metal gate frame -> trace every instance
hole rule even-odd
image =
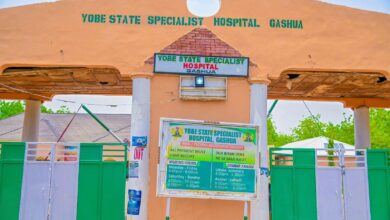
[[[299,149],[285,148],[281,149],[275,148],[270,148],[271,185],[271,214],[273,220],[311,220],[317,218],[316,194],[315,161],[315,154],[314,149]]]
[[[335,178],[335,184],[339,190],[338,204],[341,208],[338,220],[347,217],[354,220],[364,218],[364,219],[379,220],[390,219],[390,149],[347,150],[343,149],[344,156],[339,160],[340,149],[330,149],[326,148],[317,150],[313,149],[279,148],[270,148],[270,154],[271,182],[271,207],[273,220],[297,220],[318,219],[318,213],[322,211],[317,207],[318,195],[317,182],[320,182],[316,168],[320,167],[324,167],[325,172],[334,169],[339,178]],[[359,173],[360,177],[357,181],[361,185],[355,190],[345,191],[347,204],[347,208],[344,214],[344,202],[342,199],[342,192],[344,183],[350,189],[350,184],[356,184],[356,181],[351,181],[350,176],[354,176],[358,172],[364,170],[364,174]],[[329,154],[322,154],[322,161],[316,160],[321,150],[326,152],[331,151]],[[348,210],[352,210],[355,205],[363,207],[354,212],[348,214]],[[330,168],[325,166],[330,163],[334,163]],[[361,194],[356,198],[356,191]],[[365,200],[364,206],[359,201]],[[353,204],[356,200],[360,204]],[[343,171],[347,176],[342,175]],[[329,209],[329,211],[334,211],[334,209]],[[333,194],[336,192],[333,188]]]
[[[19,216],[19,220],[38,220],[47,219],[51,220],[64,219],[76,219],[78,176],[79,152],[80,144],[68,143],[37,143],[26,143],[25,151],[24,168],[22,192]],[[67,145],[76,148],[71,150],[65,149]],[[39,203],[35,203],[31,201],[39,201]],[[57,170],[61,170],[60,174]]]
[[[341,161],[337,150],[331,149],[315,149],[315,161],[316,183],[317,213],[317,220],[340,220],[344,219],[345,214],[344,212],[342,194],[343,187],[342,174],[342,168],[335,164]],[[321,157],[324,157],[324,152],[329,155],[326,160],[322,160]]]
[[[317,200],[318,220],[325,220],[330,219],[335,220],[369,220],[371,219],[367,161],[367,151],[362,149],[345,149],[342,145],[338,145],[336,149],[331,149],[327,148],[321,149],[316,149],[316,170]],[[324,156],[324,151],[328,155],[326,160],[319,158]],[[333,185],[328,185],[330,184],[333,179]]]
[[[127,164],[127,144],[111,143],[81,143],[80,150],[79,184],[78,202],[77,211],[77,220],[113,220],[111,219],[120,220],[125,219],[125,206],[126,186]]]

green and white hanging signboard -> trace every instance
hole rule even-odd
[[[248,77],[249,71],[249,64],[250,62],[248,57],[228,57],[206,56],[184,55],[166,54],[156,53],[154,56],[154,73],[189,75],[219,76],[224,77]]]
[[[160,160],[158,168],[158,184],[157,195],[162,196],[171,197],[204,198],[238,200],[249,201],[257,198],[256,184],[258,163],[258,146],[259,128],[253,125],[225,123],[211,123],[200,121],[195,121],[172,119],[161,119],[160,130]]]

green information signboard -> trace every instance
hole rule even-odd
[[[256,184],[258,163],[257,159],[258,151],[258,134],[259,130],[257,126],[249,125],[225,123],[207,123],[199,121],[192,121],[172,119],[161,119],[160,144],[160,160],[158,174],[158,194],[161,196],[178,197],[199,198],[232,199],[248,201],[257,198]]]

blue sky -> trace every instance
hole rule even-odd
[[[324,2],[335,4],[343,5],[355,8],[379,12],[390,14],[390,0],[321,0]]]
[[[343,5],[351,7],[357,8],[374,11],[388,13],[390,14],[390,0],[321,0],[321,1],[330,3],[335,4]],[[0,8],[8,7],[12,7],[16,6],[36,3],[45,2],[53,2],[58,0],[0,0]],[[194,0],[194,2],[199,2],[201,3],[209,1],[213,2],[216,0]],[[222,4],[223,4],[223,0],[222,0]]]
[[[278,130],[284,133],[289,133],[291,129],[297,125],[302,118],[309,116],[309,114],[302,101],[280,101],[272,114]],[[91,110],[97,113],[131,113],[131,97],[99,96],[57,96],[53,99],[61,99],[70,100],[83,103],[106,104],[117,104],[117,107],[99,106],[89,106]],[[344,115],[348,116],[352,114],[352,110],[343,108],[342,103],[312,102],[306,102],[310,109],[315,114],[321,114],[323,121],[337,123],[343,119]],[[324,2],[335,4],[344,5],[350,7],[390,14],[390,0],[321,0]],[[0,0],[0,8],[4,8],[42,2],[53,2],[57,0]],[[45,103],[45,105],[51,108],[56,109],[65,104],[64,102],[55,101]],[[70,103],[66,103],[69,108],[74,111],[78,110],[79,105]],[[210,1],[214,2],[217,0],[191,0],[200,3]],[[269,105],[271,105],[273,101],[269,101]],[[200,5],[195,3],[195,5]]]

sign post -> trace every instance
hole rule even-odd
[[[168,197],[166,200],[166,220],[170,220],[170,211],[171,203],[171,199]]]
[[[257,169],[259,167],[258,154],[258,147],[259,127],[254,125],[229,123],[214,123],[201,121],[197,121],[174,119],[161,119],[160,128],[160,159],[158,167],[158,174],[157,195],[165,197],[219,199],[249,201],[258,198],[257,185],[258,174]],[[170,200],[167,200],[167,217],[169,217],[169,212]],[[245,216],[247,216],[247,202],[244,211]]]

